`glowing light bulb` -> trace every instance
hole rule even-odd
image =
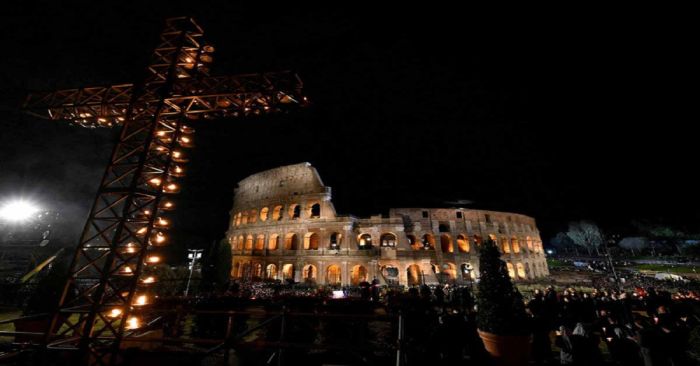
[[[157,186],[161,184],[162,181],[161,178],[157,177],[150,179],[149,182],[150,183],[153,185]]]
[[[151,264],[155,264],[160,262],[160,257],[155,255],[154,255],[147,257],[147,262]]]
[[[155,282],[155,277],[151,276],[149,276],[142,279],[141,282],[145,284],[151,284]]]
[[[148,302],[148,297],[145,295],[138,295],[134,301],[134,305],[137,306],[142,306],[147,304]]]
[[[136,234],[142,236],[146,234],[148,228],[147,227],[143,227],[138,230],[137,230]]]
[[[156,222],[156,225],[161,226],[167,226],[169,225],[169,221],[166,219],[159,217]]]
[[[126,328],[131,330],[134,329],[138,329],[140,326],[140,321],[138,317],[132,316],[127,320],[127,324]]]
[[[129,266],[125,266],[121,268],[119,272],[123,275],[132,275],[133,273],[132,269]]]
[[[122,314],[122,310],[118,308],[112,308],[108,315],[109,317],[114,318],[118,317]]]

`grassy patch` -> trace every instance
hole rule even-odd
[[[560,260],[551,258],[547,258],[547,264],[549,268],[556,268],[567,267],[571,267],[571,264],[566,263]]]
[[[692,270],[696,267],[690,266],[674,266],[659,264],[637,264],[630,267],[639,270],[652,271],[661,272],[665,272],[677,274],[681,274],[696,273]]]

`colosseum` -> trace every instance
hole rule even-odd
[[[477,248],[487,236],[497,242],[511,277],[519,281],[549,275],[538,231],[533,218],[519,214],[458,208],[391,208],[387,218],[380,215],[363,218],[337,214],[331,199],[331,188],[324,185],[316,169],[307,162],[271,169],[250,176],[239,182],[235,192],[230,225],[227,235],[233,254],[232,278],[245,281],[281,280],[331,285],[354,285],[375,279],[385,284],[408,285],[449,283],[464,284],[479,277]]]

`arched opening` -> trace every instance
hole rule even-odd
[[[422,249],[422,245],[417,241],[415,235],[409,234],[407,235],[406,235],[409,246],[413,249],[411,250],[418,250]]]
[[[266,276],[264,276],[268,279],[272,279],[273,280],[277,279],[277,266],[274,264],[268,264],[266,268]]]
[[[460,266],[461,273],[462,275],[462,279],[467,280],[472,280],[476,278],[474,267],[469,263],[462,263]]]
[[[298,238],[296,234],[294,233],[287,233],[285,237],[285,250],[297,250],[298,248]]]
[[[474,238],[474,242],[477,247],[480,247],[482,244],[483,240],[481,236],[479,235],[474,235],[473,238]]]
[[[272,215],[272,220],[277,221],[281,220],[282,218],[282,214],[281,214],[283,207],[284,206],[278,205],[274,207]]]
[[[407,266],[407,282],[409,286],[421,285],[423,282],[423,277],[419,265],[415,264],[414,264]]]
[[[380,246],[383,247],[395,247],[397,242],[396,237],[394,234],[390,233],[385,233],[381,235],[380,240]]]
[[[232,250],[235,250],[237,246],[237,238],[235,237],[230,237],[229,239],[229,243],[231,247]]]
[[[499,246],[499,244],[498,240],[496,236],[492,234],[490,234],[488,235],[490,240],[493,241],[494,245]]]
[[[240,212],[236,214],[235,219],[235,225],[238,226],[242,223],[241,222],[242,215]]]
[[[320,218],[321,214],[321,207],[319,203],[315,203],[309,207],[309,217],[312,218]]]
[[[424,249],[434,250],[435,248],[435,240],[432,234],[425,234],[422,239],[423,250]]]
[[[533,251],[533,243],[532,238],[528,236],[527,238],[526,236],[526,242],[528,250],[531,252]]]
[[[279,235],[277,234],[271,234],[268,241],[268,249],[271,250],[276,250],[279,246]]]
[[[509,243],[508,238],[502,238],[501,240],[501,244],[503,253],[510,253],[511,251],[511,249]]]
[[[311,250],[317,250],[319,247],[319,235],[316,233],[306,233],[304,237],[304,249]]]
[[[341,270],[339,266],[337,265],[331,265],[327,267],[326,276],[326,283],[330,285],[337,285],[341,284]]]
[[[244,237],[241,235],[239,235],[237,239],[236,249],[241,250],[244,248]]]
[[[248,222],[248,214],[247,212],[243,212],[241,220],[241,224],[247,224]]]
[[[511,237],[511,246],[514,253],[520,253],[520,246],[517,238],[513,237],[512,239]]]
[[[257,236],[255,244],[255,250],[262,250],[264,249],[264,245],[265,237],[263,234],[261,234]]]
[[[296,219],[300,218],[301,210],[299,205],[298,204],[294,204],[290,206],[289,211],[289,217],[292,219]]]
[[[303,267],[303,281],[308,283],[312,283],[316,281],[317,271],[316,267],[310,264]]]
[[[443,253],[453,253],[454,251],[452,241],[450,236],[446,234],[442,234],[440,237],[441,245],[441,249]]]
[[[244,262],[241,266],[241,273],[240,278],[245,279],[250,279],[251,275],[251,264],[248,262]]]
[[[245,249],[248,250],[252,250],[253,246],[253,237],[252,235],[248,235],[246,238],[245,245]]]
[[[443,263],[441,271],[442,276],[445,281],[452,281],[456,280],[456,267],[454,263],[446,262],[448,263]]]
[[[254,209],[250,211],[249,219],[249,223],[255,223],[257,220],[257,210]]]
[[[268,216],[269,208],[267,207],[265,207],[261,209],[260,214],[260,220],[264,222],[265,221],[267,220]]]
[[[235,278],[239,278],[240,276],[240,262],[235,262],[232,267],[231,273],[231,277]]]
[[[507,262],[507,267],[508,273],[511,278],[515,278],[515,273],[513,264],[511,262]]]
[[[367,271],[365,267],[361,265],[357,265],[352,268],[351,275],[351,283],[353,286],[357,286],[361,282],[366,282],[367,280]]]
[[[381,273],[388,285],[398,285],[399,269],[396,267],[391,265],[381,266]]]
[[[262,264],[260,263],[256,263],[253,265],[253,269],[252,278],[255,280],[260,280],[262,277]]]
[[[370,234],[361,234],[358,239],[358,245],[359,249],[371,249],[372,245],[372,238]]]
[[[329,238],[329,249],[339,249],[340,247],[341,234],[340,234],[336,232],[332,232]]]
[[[284,264],[282,268],[282,275],[285,280],[289,279],[293,280],[294,278],[294,265],[292,264]]]
[[[527,277],[523,263],[519,262],[516,264],[517,274],[520,279],[526,279]]]
[[[468,238],[464,235],[460,234],[457,238],[457,246],[460,253],[468,253],[470,249],[469,244]]]

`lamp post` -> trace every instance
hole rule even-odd
[[[472,265],[468,264],[463,267],[464,274],[465,273],[466,273],[469,280],[470,290],[473,294],[473,281],[471,276],[471,272],[473,271]]]
[[[188,259],[190,259],[191,260],[190,265],[190,270],[187,283],[186,288],[184,292],[184,296],[188,295],[191,279],[194,267],[197,259],[201,258],[203,250],[204,249],[188,249]]]

